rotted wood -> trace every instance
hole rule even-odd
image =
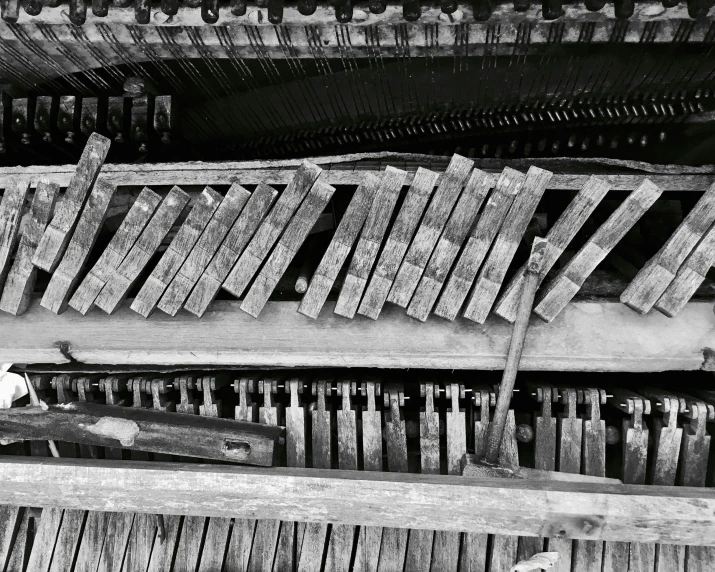
[[[107,447],[121,447],[126,449],[213,459],[268,466],[273,465],[277,442],[284,431],[280,428],[220,419],[171,414],[151,410],[110,406],[83,402],[49,405],[47,410],[41,407],[12,408],[0,411],[0,432],[6,440],[40,440],[55,439],[61,441]]]

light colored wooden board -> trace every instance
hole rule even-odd
[[[15,249],[18,242],[21,218],[23,214],[25,198],[29,188],[28,181],[20,180],[13,183],[5,192],[0,203],[0,290],[4,287],[7,275],[10,270]]]
[[[13,331],[13,336],[3,337],[0,347],[0,362],[33,363],[67,363],[56,342],[68,341],[70,355],[82,363],[139,365],[158,364],[334,367],[338,363],[345,367],[428,368],[451,369],[503,369],[512,326],[497,318],[490,318],[484,330],[477,335],[472,325],[461,320],[453,324],[439,320],[419,324],[395,308],[386,308],[380,320],[351,323],[329,314],[317,324],[296,313],[298,302],[268,302],[259,322],[241,313],[236,302],[216,301],[203,320],[184,314],[179,317],[153,316],[147,321],[129,310],[127,302],[111,317],[95,312],[83,317],[66,313],[58,317],[41,309],[36,301],[22,317],[0,315],[0,331]],[[524,370],[588,371],[642,371],[697,370],[708,367],[706,357],[715,335],[715,326],[711,318],[712,302],[690,302],[676,318],[670,319],[657,313],[639,316],[620,303],[579,301],[570,304],[550,326],[535,318],[531,320],[521,364]],[[186,336],[176,336],[181,331],[191,332]]]
[[[5,570],[8,561],[9,561],[14,540],[21,522],[22,514],[22,509],[16,506],[0,505],[0,570]]]
[[[52,557],[56,544],[63,517],[65,510],[58,507],[43,507],[43,511],[36,530],[31,552],[28,561],[27,569],[36,572],[48,572],[50,568]],[[38,506],[28,498],[29,503],[19,503],[23,505],[32,504]]]

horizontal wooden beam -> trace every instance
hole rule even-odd
[[[71,309],[58,316],[40,307],[36,299],[26,314],[18,317],[0,313],[0,363],[68,363],[71,358],[85,364],[228,366],[423,368],[438,369],[502,369],[513,326],[492,315],[483,326],[459,319],[453,323],[433,316],[424,324],[407,316],[403,309],[388,304],[376,322],[359,316],[350,321],[333,313],[334,303],[328,303],[316,321],[297,313],[298,302],[269,302],[258,320],[239,310],[240,302],[216,300],[201,319],[182,311],[174,318],[158,312],[146,320],[129,309],[130,299],[111,317],[96,309],[83,316]],[[712,302],[691,302],[672,320],[656,312],[641,316],[618,302],[575,301],[549,324],[533,316],[520,366],[526,370],[585,371],[655,371],[704,369],[707,355],[713,354],[715,342],[715,320],[712,313]]]
[[[589,484],[511,479],[473,479],[468,477],[307,469],[257,468],[169,463],[123,462],[7,457],[0,460],[0,504],[37,507],[246,518],[515,535],[621,541],[656,542],[697,545],[715,545],[715,489],[635,485]]]

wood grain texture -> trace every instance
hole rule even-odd
[[[32,202],[29,219],[20,238],[14,260],[4,281],[2,269],[5,258],[6,239],[9,235],[4,204],[0,206],[0,259],[0,311],[4,311],[14,315],[20,315],[25,312],[29,304],[35,285],[37,270],[32,261],[35,251],[52,215],[59,190],[58,185],[42,180],[38,183]],[[8,204],[13,201],[8,191]],[[21,190],[26,187],[21,186]]]
[[[252,194],[215,255],[198,281],[184,306],[187,311],[200,317],[205,313],[209,305],[218,293],[219,289],[255,232],[263,220],[278,194],[276,190],[260,182]]]
[[[170,244],[134,299],[131,307],[135,311],[146,318],[150,315],[159,304],[164,292],[171,282],[188,256],[221,203],[223,197],[210,187],[206,187],[194,205]]]
[[[580,250],[542,290],[538,297],[534,312],[547,322],[555,318],[578,292],[586,279],[605,257],[659,197],[662,191],[646,178],[636,191],[632,192],[618,208],[599,228]]]
[[[479,169],[474,169],[438,241],[407,309],[407,314],[412,317],[424,322],[432,309],[465,239],[471,229],[483,202],[495,182],[492,177]]]
[[[229,189],[198,240],[163,294],[158,306],[161,310],[170,315],[176,315],[220,247],[251,195],[248,191],[235,182]]]
[[[329,245],[311,278],[310,283],[301,301],[298,312],[312,318],[317,318],[337,277],[345,262],[365,222],[378,190],[380,179],[372,174],[367,174],[364,180],[357,188],[333,236]]]
[[[474,165],[472,161],[455,153],[452,158],[430,203],[398,271],[389,294],[387,300],[402,307],[407,307],[435,246],[462,191],[470,172]]]
[[[19,180],[5,190],[0,203],[0,290],[4,287],[7,275],[10,270],[12,259],[18,242],[21,218],[23,214],[25,198],[29,189],[29,182]]]
[[[553,173],[532,166],[527,173],[521,192],[512,204],[487,259],[480,271],[470,298],[467,303],[464,313],[464,317],[482,324],[486,319],[498,294],[507,271],[528,224],[531,219]]]
[[[0,570],[5,570],[11,555],[11,550],[17,533],[20,526],[23,509],[16,506],[0,505]]]
[[[576,234],[587,221],[595,209],[608,192],[608,185],[601,179],[592,175],[549,230],[546,236],[547,244],[542,271],[540,275],[539,284],[555,264]],[[516,273],[502,293],[495,305],[494,313],[510,322],[515,321],[519,295],[524,280],[525,264]]]
[[[656,304],[674,279],[691,252],[698,244],[715,222],[715,185],[712,185],[703,195],[663,246],[645,265],[621,294],[620,301],[640,313],[646,313]]]
[[[56,545],[57,539],[65,510],[55,507],[48,507],[43,509],[39,524],[35,532],[34,540],[28,561],[27,569],[36,572],[49,572],[53,552]]]
[[[54,271],[63,254],[86,199],[94,184],[101,169],[110,147],[110,140],[94,132],[89,138],[81,155],[73,175],[51,221],[38,245],[33,261],[34,265],[49,272]],[[111,180],[106,182],[111,185]]]
[[[279,281],[308,235],[311,229],[335,192],[335,188],[317,181],[313,186],[294,215],[245,297],[240,307],[245,312],[255,317],[259,315]]]
[[[380,185],[367,217],[349,267],[335,307],[334,312],[348,318],[353,318],[358,308],[371,271],[379,252],[387,228],[406,176],[406,172],[392,167],[387,167],[381,179]]]
[[[95,304],[105,312],[111,314],[117,309],[140,274],[146,266],[168,232],[188,203],[189,196],[177,187],[173,187],[156,210],[125,258],[113,272],[106,282],[96,299]]]
[[[110,202],[116,190],[116,186],[99,179],[94,186],[84,206],[71,238],[68,242],[60,261],[56,267],[46,288],[41,302],[42,306],[57,314],[64,312],[67,308],[70,297],[99,234]]]
[[[420,166],[416,172],[396,219],[390,231],[362,300],[358,309],[358,313],[374,320],[378,318],[383,306],[386,301],[394,280],[420,220],[434,189],[438,174]]]
[[[99,293],[112,273],[121,263],[134,245],[161,201],[161,197],[150,189],[145,186],[136,199],[114,235],[96,263],[85,277],[69,301],[69,306],[84,315],[92,308]]]
[[[672,280],[655,304],[656,309],[668,317],[674,317],[682,310],[706,278],[707,273],[715,263],[715,224],[713,224],[688,256],[680,267]]]
[[[321,169],[317,165],[304,161],[295,173],[294,176],[258,229],[221,286],[236,297],[241,296],[300,205],[321,173]]]
[[[435,309],[435,314],[449,320],[454,320],[457,316],[481,267],[494,240],[500,230],[506,216],[515,198],[521,190],[525,177],[522,173],[506,167],[500,175],[495,187],[486,204],[473,231],[455,265]]]

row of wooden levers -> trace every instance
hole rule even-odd
[[[100,172],[111,141],[95,133],[90,137],[58,209],[54,209],[60,186],[40,178],[33,198],[28,221],[20,234],[20,223],[31,182],[24,178],[4,192],[0,215],[0,277],[7,276],[0,300],[0,310],[20,315],[28,307],[39,268],[52,274],[40,305],[58,314],[71,307],[85,315],[94,306],[110,314],[120,306],[137,281],[147,275],[131,303],[131,309],[147,318],[157,308],[173,317],[182,308],[202,317],[221,288],[242,299],[240,309],[257,318],[335,192],[334,187],[320,180],[321,168],[304,160],[282,193],[261,182],[252,193],[235,182],[223,196],[208,186],[201,192],[160,260],[149,274],[150,261],[189,202],[190,196],[175,185],[164,198],[145,186],[92,268],[84,269],[118,185]],[[379,176],[368,171],[355,191],[307,287],[297,311],[316,319],[347,260],[351,257],[333,312],[351,319],[357,313],[376,320],[387,301],[407,309],[408,315],[424,322],[431,313],[452,321],[459,315],[482,324],[491,312],[513,322],[525,273],[523,266],[507,281],[510,266],[553,173],[533,166],[525,173],[506,167],[497,177],[474,167],[473,160],[454,154],[443,174],[418,167],[390,228],[408,173],[389,166]],[[641,314],[654,308],[671,317],[679,312],[703,282],[715,259],[715,185],[706,191],[655,256],[644,265],[621,295],[621,301]],[[661,195],[661,189],[645,177],[577,252],[540,288],[534,310],[544,321],[552,321],[574,297],[597,266]],[[609,190],[606,180],[591,176],[546,234],[547,245],[541,280],[553,267]]]
[[[273,521],[164,516],[164,533],[158,538],[160,524],[154,515],[111,514],[47,508],[38,519],[37,511],[0,508],[7,512],[0,526],[11,530],[4,547],[0,541],[0,570],[149,570],[252,571],[316,570],[500,572],[544,549],[561,553],[556,571],[589,571],[705,572],[712,569],[715,553],[707,547],[591,542],[509,536],[300,524]],[[348,379],[259,373],[237,378],[235,373],[216,372],[206,376],[190,374],[131,376],[35,375],[30,378],[41,399],[48,401],[96,400],[117,405],[257,422],[287,427],[283,464],[293,467],[460,475],[464,452],[481,453],[499,386],[461,381],[390,382],[372,378]],[[640,387],[633,391],[619,387],[559,386],[528,382],[518,385],[502,446],[501,462],[552,470],[618,478],[633,484],[712,486],[715,457],[706,425],[715,422],[715,391],[695,391],[685,394],[661,388]],[[63,457],[153,460],[148,453],[57,443]],[[46,443],[32,442],[26,446],[33,455],[48,456]],[[153,461],[185,461],[155,454]]]

